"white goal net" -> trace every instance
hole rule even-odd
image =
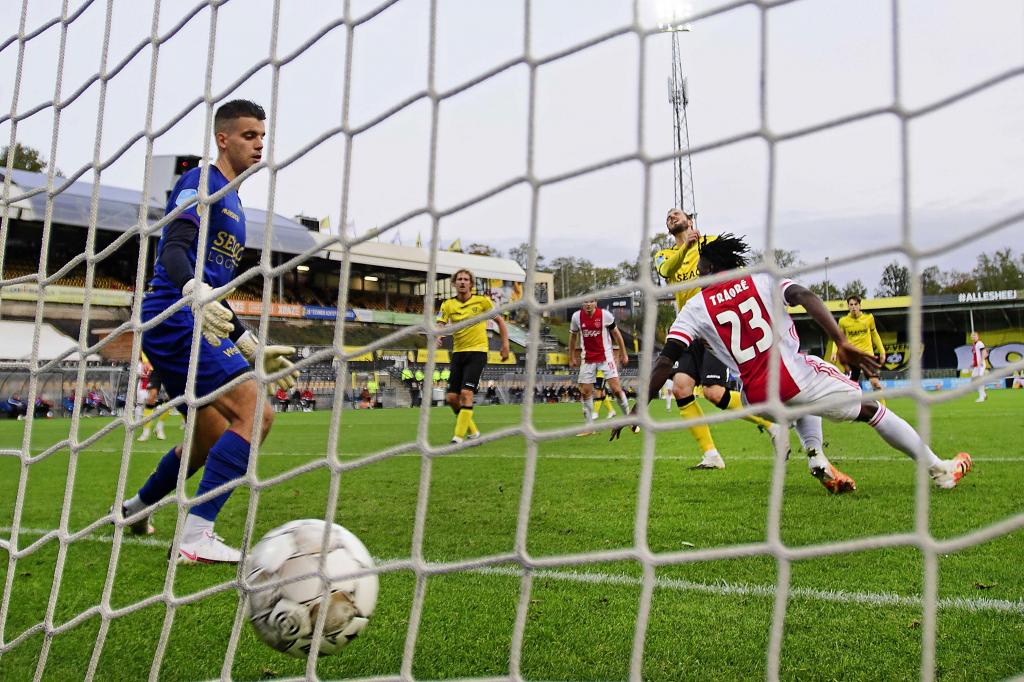
[[[116,678],[120,663],[151,678],[378,679],[465,678],[466,661],[432,661],[420,633],[430,626],[465,634],[460,615],[504,608],[507,631],[495,635],[505,667],[474,672],[470,679],[558,679],[576,664],[574,678],[700,678],[699,659],[648,670],[653,626],[664,639],[675,617],[658,593],[683,601],[711,597],[763,604],[756,674],[775,679],[803,676],[783,654],[794,601],[907,606],[916,613],[914,675],[936,678],[942,608],[1024,615],[1022,595],[1011,588],[988,601],[942,596],[941,559],[1014,536],[1024,525],[1020,506],[937,537],[932,524],[933,492],[925,462],[917,462],[911,512],[890,529],[823,542],[788,533],[786,469],[802,465],[760,443],[764,502],[748,509],[764,536],[740,542],[651,541],[656,515],[698,513],[714,522],[716,500],[704,498],[701,513],[664,502],[676,492],[656,482],[667,436],[678,435],[676,451],[693,448],[685,430],[699,422],[718,426],[754,412],[708,410],[698,422],[618,415],[609,425],[640,424],[640,435],[625,434],[620,450],[635,461],[623,547],[597,538],[538,552],[530,529],[559,501],[583,514],[600,489],[535,502],[546,451],[586,453],[574,437],[589,428],[575,417],[557,422],[533,396],[546,376],[545,318],[597,297],[631,296],[642,302],[636,389],[641,403],[656,355],[658,299],[723,276],[670,286],[652,283],[651,243],[661,232],[675,163],[664,96],[670,46],[647,3],[407,1],[323,3],[285,1],[23,2],[0,8],[0,139],[10,152],[0,160],[0,324],[29,323],[31,352],[0,369],[18,376],[25,405],[72,396],[59,431],[36,409],[0,435],[0,673],[40,680],[73,673],[89,679]],[[908,381],[882,396],[914,400],[916,429],[929,442],[934,408],[1024,369],[1024,359],[1010,361],[984,378],[935,393],[922,387],[923,271],[972,241],[1020,247],[1024,205],[1008,200],[953,231],[920,219],[951,187],[929,164],[956,147],[962,110],[978,126],[1012,127],[1007,118],[978,112],[1022,103],[1021,12],[1009,2],[982,14],[1018,20],[994,39],[1016,41],[1010,62],[989,54],[984,69],[956,72],[942,91],[919,87],[907,74],[924,37],[912,34],[927,10],[912,2],[865,2],[863,25],[815,24],[838,1],[698,3],[675,18],[688,23],[703,55],[718,56],[720,83],[693,77],[700,99],[726,101],[722,112],[694,120],[687,155],[701,190],[702,223],[733,225],[769,256],[750,268],[778,279],[854,271],[863,262],[895,258],[909,268]],[[249,377],[266,387],[283,376],[258,370],[196,398],[197,331],[187,352],[192,360],[186,394],[144,415],[135,390],[143,334],[160,320],[143,322],[141,307],[161,231],[176,215],[162,212],[170,186],[156,159],[188,153],[214,159],[213,111],[238,96],[264,105],[267,134],[262,161],[236,179],[249,225],[250,258],[231,284],[247,294],[245,318],[262,347],[274,342],[273,322],[288,305],[334,311],[333,340],[295,359],[302,376],[329,366],[330,417],[291,428],[280,414],[266,444],[255,430],[247,474],[214,492],[237,489],[220,518],[244,553],[271,527],[294,518],[322,518],[357,531],[375,557],[382,584],[378,618],[345,653],[289,667],[250,635],[244,611],[249,586],[245,572],[197,574],[163,556],[178,547],[186,514],[213,494],[195,498],[181,468],[176,491],[155,506],[162,525],[155,538],[133,538],[119,509],[156,459],[136,442],[141,430],[187,406],[182,430],[168,420],[169,443],[196,435],[196,413]],[[461,234],[524,248],[522,297],[502,302],[501,312],[524,319],[520,368],[501,387],[524,397],[514,422],[487,428],[477,443],[451,444],[437,436],[455,420],[448,409],[433,409],[425,387],[407,438],[384,439],[393,422],[361,422],[346,406],[365,381],[352,365],[416,338],[428,379],[444,362],[436,346],[442,282],[453,273],[447,245]],[[552,672],[532,659],[531,646],[557,657],[560,624],[537,624],[541,581],[627,588],[629,645],[597,650]],[[447,461],[488,462],[474,453],[516,442],[517,452],[493,454],[519,463],[506,550],[494,551],[488,513],[443,543],[429,539],[437,490],[451,485]],[[910,596],[831,583],[814,590],[795,579],[799,563],[884,550],[912,552]],[[554,300],[538,296],[541,271],[562,253],[587,255],[589,240],[638,268],[634,277]],[[357,337],[365,323],[344,313],[383,292],[372,269],[358,269],[381,248],[379,268],[404,271],[413,240],[426,245],[416,284],[398,282],[387,307],[416,321],[372,339]],[[856,240],[841,219],[823,228],[790,221],[807,199],[810,215],[830,201],[849,214],[884,183],[885,235]],[[399,498],[409,503],[405,551],[380,552],[377,528],[352,526],[366,515],[388,517]],[[765,560],[770,577],[733,584],[715,581],[714,565]],[[867,75],[811,68],[830,48],[863,58]],[[57,316],[78,333],[73,347],[48,353],[42,330]],[[462,509],[496,481],[467,480],[440,508]],[[448,576],[502,577],[475,592],[433,588]],[[109,420],[94,422],[82,397],[104,384]],[[398,461],[399,477],[359,488],[366,470]],[[316,262],[334,267],[326,292],[299,278]],[[282,213],[329,216],[304,236]],[[126,350],[114,380],[96,368],[119,345]],[[772,253],[802,247],[810,263],[780,264]],[[814,524],[847,513],[823,496]],[[37,170],[23,170],[20,145],[40,147]],[[784,424],[800,414],[775,399],[766,410]],[[118,595],[136,578],[154,589],[127,602]],[[793,180],[793,166],[820,166],[811,179]],[[394,657],[358,653],[387,640]],[[1019,132],[1007,134],[1014,159],[1024,158]],[[843,157],[862,170],[838,179]],[[200,249],[212,241],[205,216],[199,234]],[[861,55],[854,44],[866,33],[875,41]],[[284,300],[285,284],[308,300]],[[679,650],[693,645],[688,633],[677,633]],[[142,644],[125,632],[142,622]],[[221,198],[199,193],[202,208]],[[563,283],[574,263],[561,258]],[[965,150],[959,164],[980,160]]]

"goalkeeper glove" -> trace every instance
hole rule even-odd
[[[194,317],[200,321],[202,335],[211,346],[219,347],[222,339],[227,339],[233,328],[233,313],[217,300],[212,300],[202,304],[201,300],[210,296],[212,289],[206,282],[189,279],[182,288],[183,297],[193,296],[192,307]]]
[[[263,356],[263,369],[266,374],[271,374],[293,366],[292,362],[285,357],[295,354],[295,348],[290,346],[270,345],[265,348]],[[258,342],[256,338],[250,331],[246,330],[235,342],[236,346],[249,363],[255,366],[257,356]],[[268,385],[268,391],[272,391],[272,385],[288,390],[294,387],[299,373],[295,371],[290,372]]]

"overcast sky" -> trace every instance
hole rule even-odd
[[[1024,211],[1024,74],[909,121],[909,204],[913,243],[922,249],[961,239],[962,247],[933,261],[946,268],[970,269],[978,253],[1006,246],[1024,252],[1024,224],[1019,222],[981,240],[970,237],[978,228]],[[804,262],[817,263],[899,243],[902,205],[901,120],[886,113],[775,144],[775,246],[799,251]],[[541,180],[622,155],[671,153],[673,125],[665,88],[670,66],[670,36],[628,33],[537,68],[534,173]],[[767,10],[765,97],[767,129],[778,135],[894,103],[892,4],[889,0],[798,0]],[[1024,64],[1024,4],[1019,0],[910,0],[899,3],[899,105],[911,112]],[[643,215],[645,164],[634,160],[542,188],[539,207],[539,250],[547,259],[573,254],[606,266],[636,257],[645,220],[658,231],[673,200],[671,164],[651,165],[649,215]],[[440,103],[435,206],[443,211],[526,172],[529,67],[521,63]],[[690,90],[690,143],[704,147],[761,129],[761,9],[751,4],[699,20],[680,39]],[[354,138],[349,214],[360,233],[427,204],[431,103],[424,98]],[[355,30],[349,116],[352,126],[362,125],[427,87],[430,0],[400,0]],[[329,31],[280,71],[272,159],[285,160],[341,122],[347,30],[342,26]],[[442,93],[524,53],[523,0],[437,0],[436,88]],[[756,137],[692,156],[699,224],[707,232],[747,233],[756,247],[765,244],[770,144]],[[109,159],[145,122],[152,50],[146,46],[107,86],[105,112],[98,122],[100,85],[96,82],[62,112],[53,161],[67,173],[92,161],[97,129],[101,131],[100,158]],[[153,128],[167,126],[205,88],[212,11],[205,7],[159,49]],[[337,134],[277,174],[273,210],[288,216],[303,213],[339,222],[345,139]],[[625,0],[533,0],[530,54],[540,59],[631,23],[632,3]],[[272,0],[231,0],[218,9],[211,92],[221,95],[255,63],[269,55],[274,24]],[[521,184],[441,220],[441,243],[479,241],[505,250],[528,238],[531,190]],[[69,27],[61,87],[65,99],[99,70],[108,3],[96,0]],[[61,27],[54,26],[27,43],[16,111],[25,111],[54,98]],[[282,0],[276,54],[289,55],[341,15],[343,2]],[[150,0],[113,0],[107,66],[114,66],[150,33],[154,11]],[[199,105],[154,142],[156,154],[202,153],[205,107]],[[102,183],[141,189],[146,144],[139,141],[102,173]],[[50,155],[54,114],[50,107],[17,124],[17,139]],[[230,96],[254,99],[271,109],[273,69],[266,66],[232,89]],[[17,41],[0,51],[0,111],[10,113],[19,53]],[[861,277],[873,292],[888,256],[829,270],[833,282]],[[271,196],[270,175],[265,169],[241,187],[242,204],[265,209]],[[26,28],[28,33],[62,11],[58,0],[30,0]],[[163,1],[158,33],[171,31],[196,4]],[[20,21],[21,2],[0,2],[0,41],[13,34]],[[429,238],[430,220],[423,216],[399,226],[403,243]],[[364,0],[351,3],[355,17],[388,3]],[[655,25],[652,0],[641,3],[643,25]],[[725,2],[693,2],[694,12],[706,12]],[[10,121],[0,124],[0,144],[11,139]],[[70,1],[70,14],[84,3]]]

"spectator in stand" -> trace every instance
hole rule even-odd
[[[316,407],[316,399],[314,394],[308,385],[301,391],[301,400],[300,404],[303,411],[310,412],[314,411]]]
[[[485,396],[486,398],[487,404],[491,405],[500,404],[500,402],[495,384],[496,383],[492,380],[488,382]]]
[[[370,409],[372,406],[371,399],[371,395],[366,384],[364,384],[360,390],[358,407],[361,409]]]
[[[106,402],[104,395],[94,384],[88,392],[86,399],[86,406],[96,412],[97,416],[102,416],[104,409],[108,414],[112,414],[112,410]]]
[[[26,415],[26,407],[19,393],[12,393],[9,397],[4,405],[4,411],[8,414],[10,418],[21,419]]]
[[[366,388],[370,395],[370,401],[371,407],[376,407],[380,401],[379,400],[379,385],[375,377],[372,374],[366,385]]]
[[[302,394],[297,384],[291,395],[291,403],[295,408],[297,410],[301,410]]]
[[[282,387],[278,387],[275,393],[275,399],[279,411],[283,412],[287,412],[289,401],[289,397],[287,391]]]
[[[37,396],[34,407],[34,416],[37,418],[53,418],[53,403],[45,398],[45,396]]]

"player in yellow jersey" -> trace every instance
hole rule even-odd
[[[676,399],[680,414],[685,419],[700,419],[704,414],[694,396],[695,387],[700,384],[704,398],[722,409],[741,409],[743,400],[738,392],[731,391],[726,385],[727,373],[725,364],[700,344],[692,344],[674,366],[672,393]],[[675,240],[675,246],[656,252],[653,262],[658,273],[670,286],[699,278],[697,267],[702,245],[714,241],[716,236],[702,236],[695,226],[691,215],[678,208],[671,208],[666,218],[666,228]],[[690,469],[725,469],[725,462],[715,446],[709,427],[704,423],[688,429],[703,453],[702,461]],[[759,429],[768,431],[773,438],[783,438],[788,435],[776,424],[757,416],[747,416],[747,420],[757,424]],[[677,312],[686,302],[700,291],[700,286],[678,290],[675,294]]]
[[[488,341],[486,328],[488,317],[496,320],[501,339],[500,355],[503,361],[509,357],[509,341],[507,327],[502,317],[493,313],[494,306],[490,298],[472,293],[475,279],[471,271],[463,269],[456,272],[453,277],[456,296],[442,302],[437,319],[442,324],[456,324],[472,318],[479,318],[478,322],[452,332],[453,346],[450,363],[450,378],[445,399],[457,417],[452,443],[459,443],[466,439],[474,439],[481,435],[473,419],[474,396],[479,386],[480,376],[487,361]]]
[[[875,355],[881,367],[885,360],[885,351],[872,314],[863,312],[861,308],[861,297],[854,295],[847,299],[849,314],[839,319],[839,326],[853,345],[863,352]],[[882,386],[877,372],[872,374],[865,371],[864,374],[874,390],[881,390]],[[862,372],[860,367],[848,368],[848,377],[859,384]],[[837,355],[833,344],[830,359],[831,364],[836,364]]]

